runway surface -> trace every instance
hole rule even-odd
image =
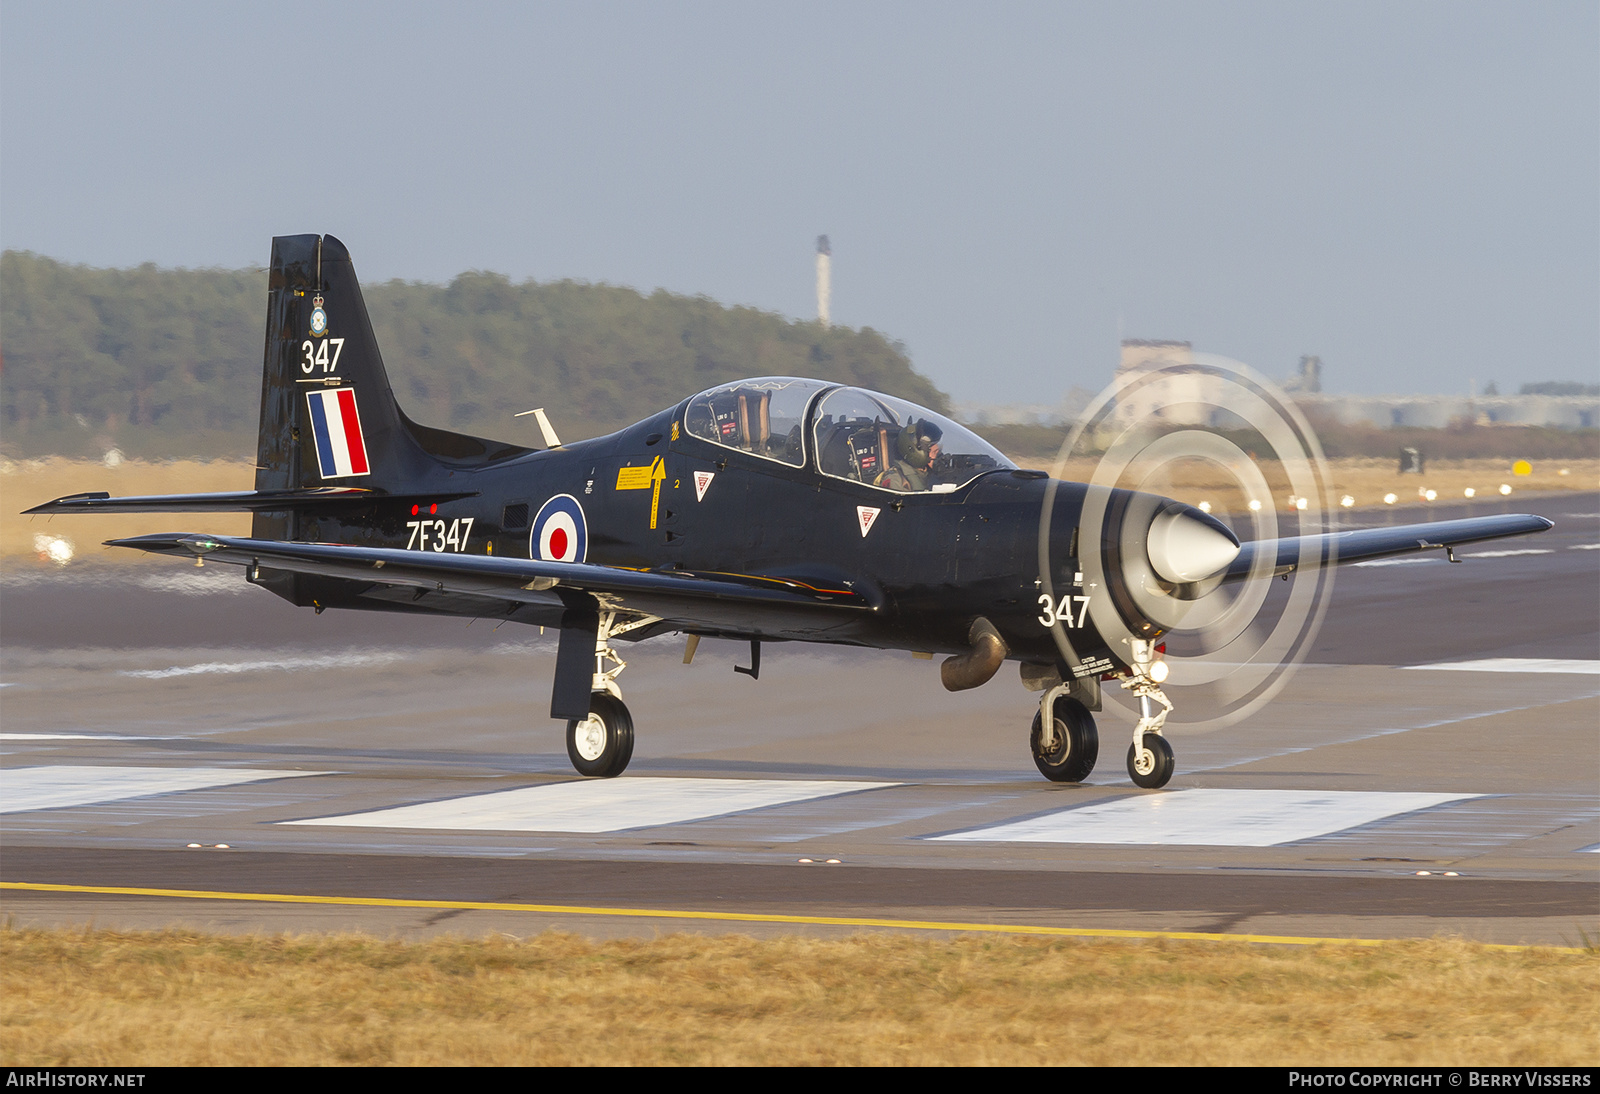
[[[1600,933],[1600,496],[1574,493],[1518,502],[1558,524],[1546,535],[1467,548],[1456,567],[1439,558],[1340,570],[1324,628],[1305,665],[1270,706],[1239,725],[1200,732],[1170,728],[1179,772],[1164,792],[1136,790],[1122,766],[1131,719],[1102,715],[1100,765],[1083,786],[1052,785],[1035,773],[1025,738],[1037,702],[1008,669],[982,689],[952,696],[939,686],[937,664],[894,653],[768,645],[759,682],[729,671],[747,650],[706,640],[689,668],[672,638],[622,649],[631,666],[620,679],[639,731],[633,762],[621,780],[577,779],[548,706],[555,636],[506,625],[295,609],[244,583],[237,568],[170,565],[9,566],[0,588],[0,882],[298,897],[297,902],[3,888],[0,903],[13,922],[241,930],[362,929],[401,936],[570,929],[597,936],[675,931],[850,932],[859,920],[1364,939],[1452,934],[1495,942],[1577,944]],[[93,518],[51,525],[91,542]],[[661,917],[663,910],[768,920]]]

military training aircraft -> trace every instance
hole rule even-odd
[[[1083,781],[1096,764],[1101,681],[1116,681],[1140,701],[1127,768],[1139,787],[1165,786],[1175,765],[1163,728],[1169,710],[1162,638],[1183,611],[1234,585],[1302,569],[1548,530],[1548,519],[1511,514],[1240,543],[1229,526],[1196,508],[1157,495],[1069,482],[1018,467],[972,431],[930,410],[872,391],[811,379],[764,377],[714,387],[610,436],[563,445],[541,410],[542,450],[417,425],[395,402],[347,248],[332,236],[294,235],[273,240],[255,490],[233,493],[128,497],[77,493],[26,512],[253,512],[250,538],[182,532],[113,540],[111,545],[240,565],[247,580],[299,606],[425,613],[504,620],[560,628],[550,717],[565,721],[569,759],[584,776],[618,776],[630,762],[635,731],[616,678],[625,666],[613,644],[677,632],[687,635],[686,663],[701,635],[749,641],[750,664],[736,670],[758,678],[762,641],[808,641],[947,655],[940,677],[950,691],[983,685],[1010,659],[1041,698],[1030,741],[1038,769],[1052,781]]]

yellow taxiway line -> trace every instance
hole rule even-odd
[[[1030,936],[1259,943],[1303,946],[1322,945],[1380,946],[1403,940],[1289,936],[1180,931],[1081,928],[837,916],[817,916],[720,911],[596,907],[497,902],[215,891],[135,887],[70,885],[22,882],[0,882],[0,889],[50,892],[292,904],[518,912],[532,914],[717,921],[801,925],[849,926],[907,930],[1005,934]],[[1506,951],[1577,948],[1484,943],[1482,948]]]

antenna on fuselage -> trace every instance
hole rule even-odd
[[[515,413],[514,417],[533,415],[542,433],[547,449],[561,449],[562,444],[555,432],[543,408],[537,408],[533,410]]]

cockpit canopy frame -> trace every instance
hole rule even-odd
[[[917,404],[869,390],[812,379],[789,377],[758,377],[702,391],[685,404],[684,430],[709,443],[798,468],[810,466],[818,474],[896,493],[942,493],[954,491],[987,471],[1016,469],[1014,464],[990,444],[962,425]]]

